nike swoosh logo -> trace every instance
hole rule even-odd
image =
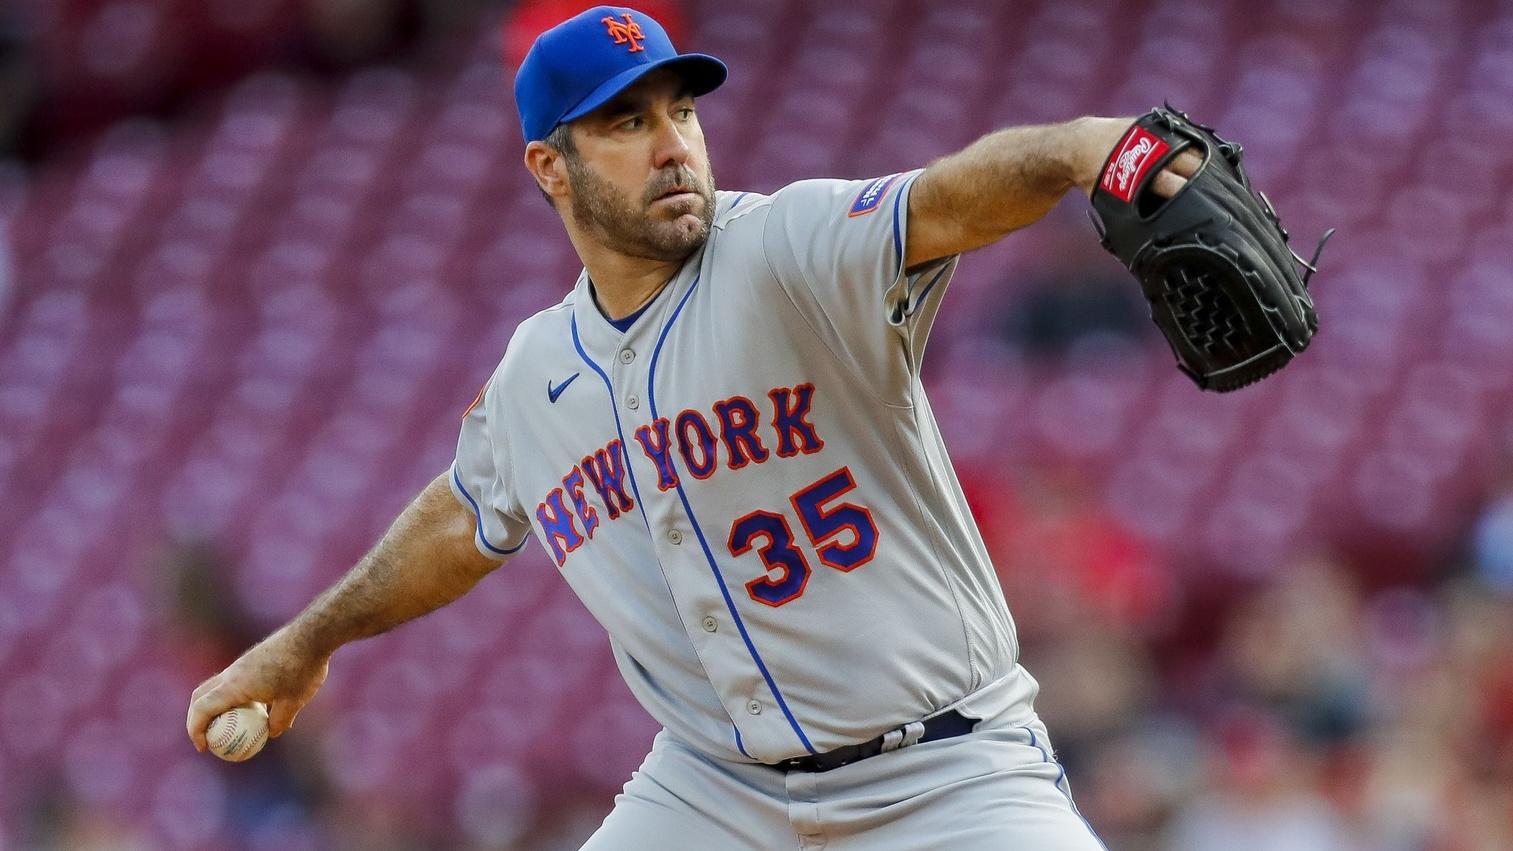
[[[555,403],[559,397],[565,390],[581,373],[575,373],[554,388],[549,380],[548,385],[548,393],[550,402]]]

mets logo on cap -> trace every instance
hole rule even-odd
[[[555,127],[575,120],[595,110],[651,72],[664,67],[680,76],[693,96],[698,97],[716,89],[726,79],[726,66],[714,57],[698,53],[678,53],[657,19],[631,8],[601,5],[590,8],[538,35],[516,72],[513,90],[526,142],[545,140]]]
[[[645,49],[638,41],[644,41],[646,37],[630,13],[622,13],[623,22],[611,16],[604,17],[601,21],[606,27],[609,35],[613,40],[615,44],[630,44],[628,52],[640,52]]]

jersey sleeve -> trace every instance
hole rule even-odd
[[[509,497],[510,489],[498,460],[505,456],[491,431],[486,411],[490,388],[488,386],[463,418],[454,463],[450,472],[451,487],[454,494],[475,516],[474,544],[480,553],[497,561],[503,561],[519,551],[528,539],[532,527],[521,513],[512,509],[513,502]]]
[[[868,180],[853,181],[829,179],[799,181],[776,192],[764,227],[763,247],[775,278],[833,351],[875,386],[904,395],[917,372],[931,324],[959,257],[948,256],[907,273],[903,266],[908,223],[908,193],[922,169]]]

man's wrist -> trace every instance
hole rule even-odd
[[[291,654],[315,660],[328,659],[346,641],[335,634],[328,619],[314,617],[311,607],[271,635],[268,640],[283,644]]]
[[[1123,135],[1134,121],[1134,117],[1119,117],[1115,118],[1089,116],[1076,119],[1069,124],[1074,141],[1068,148],[1073,151],[1073,181],[1086,195],[1090,195],[1104,164]]]

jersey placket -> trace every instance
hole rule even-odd
[[[730,661],[716,668],[725,675],[711,682],[735,724],[739,747],[750,756],[740,737],[744,726],[760,750],[791,747],[794,736],[810,754],[816,751],[782,694],[738,608],[721,566],[721,545],[725,539],[718,528],[705,529],[689,495],[676,459],[669,453],[667,463],[674,472],[674,484],[664,495],[676,498],[676,506],[668,511],[673,523],[686,523],[694,540],[683,534],[681,561],[695,555],[703,559],[703,572],[690,563],[688,572],[680,572],[690,586],[700,586],[696,596],[703,609],[699,612],[681,611],[687,628],[690,615],[697,615],[704,639],[697,630],[689,630],[701,659],[716,657]],[[665,385],[663,403],[658,405],[658,367],[672,338],[682,347],[681,356],[702,360],[715,349],[709,336],[712,323],[690,320],[680,327],[679,322],[691,300],[698,295],[702,273],[688,283],[686,292],[676,293],[676,302],[661,326],[646,372],[646,401],[652,422],[676,412],[682,399],[667,398]],[[710,585],[719,593],[716,599],[706,591]],[[758,678],[751,677],[753,664]]]
[[[656,402],[655,365],[664,355],[677,317],[699,285],[698,263],[690,263],[650,310],[622,334],[599,314],[585,280],[581,282],[573,329],[580,356],[603,383],[615,409],[629,475],[678,619],[732,723],[738,749],[749,756],[754,742],[758,751],[787,752],[797,735],[803,747],[813,749],[785,704],[731,597],[719,565],[717,530],[703,530],[681,482],[664,489],[647,443],[658,441],[657,417],[667,415]],[[672,454],[665,460],[678,477],[682,474]]]

